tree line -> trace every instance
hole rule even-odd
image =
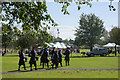
[[[84,13],[80,16],[79,25],[76,29],[75,32],[75,36],[76,36],[75,40],[63,40],[60,38],[55,38],[55,37],[50,35],[47,31],[49,29],[50,29],[52,25],[54,27],[58,25],[52,18],[48,12],[45,0],[44,2],[4,2],[0,3],[2,6],[2,12],[5,14],[2,14],[2,35],[1,34],[0,36],[2,36],[2,46],[6,49],[9,45],[9,47],[20,48],[28,48],[28,47],[33,45],[36,44],[44,45],[45,42],[51,42],[60,41],[64,42],[68,44],[74,44],[78,46],[85,45],[85,46],[89,46],[92,51],[92,49],[94,44],[98,43],[102,43],[113,42],[119,45],[120,43],[120,37],[118,33],[120,32],[120,28],[116,27],[115,27],[109,32],[106,31],[104,26],[104,22],[96,16],[94,15],[96,14],[84,14]],[[70,2],[58,2],[59,4],[63,4],[61,11],[64,15],[68,14],[69,16],[70,14],[67,10],[67,8],[70,4]],[[79,11],[81,7],[81,5],[82,5],[86,4],[91,7],[93,5],[89,2],[91,1],[77,1],[75,2],[78,8]],[[20,26],[16,26],[13,24],[21,25],[21,28]],[[104,37],[104,40],[101,40],[101,37]]]

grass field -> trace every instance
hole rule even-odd
[[[18,73],[8,74],[3,74],[2,77],[5,78],[118,78],[118,70],[112,70],[114,69],[106,70],[108,69],[98,70],[96,69],[92,70],[60,70],[48,71],[31,72]],[[70,66],[65,66],[64,55],[63,58],[63,67],[58,66],[60,67],[57,69],[66,68],[118,68],[118,56],[115,57],[114,54],[110,54],[110,56],[104,57],[94,56],[96,57],[85,57],[79,54],[75,54],[75,53],[71,55],[70,56]],[[9,72],[16,71],[18,69],[18,65],[19,57],[12,54],[13,55],[15,56],[11,56],[9,55],[11,54],[8,54],[9,56],[4,56],[2,58],[2,72]],[[30,70],[29,63],[29,59],[30,59],[28,56],[28,62],[26,62],[27,71],[28,70]],[[39,70],[43,67],[41,66],[40,65],[40,61],[37,61],[38,69]],[[24,67],[23,69],[21,65],[21,71],[24,71]],[[47,69],[47,67],[44,68]]]

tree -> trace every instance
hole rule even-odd
[[[15,23],[16,22],[18,24],[22,24],[22,33],[24,34],[29,33],[34,37],[39,36],[37,35],[43,34],[47,32],[47,29],[50,29],[50,26],[55,26],[53,27],[57,26],[57,25],[51,17],[49,13],[48,15],[47,9],[46,2],[35,2],[37,3],[33,2],[3,2],[2,5],[2,11],[6,13],[4,14],[2,14],[2,21],[8,21],[8,24],[11,28]],[[49,33],[48,35],[43,35],[47,37],[48,37]],[[32,31],[32,33],[29,32]]]
[[[27,33],[31,34],[28,36],[31,36],[35,38],[36,37],[45,37],[46,35],[47,39],[51,37],[50,36],[47,32],[47,29],[50,29],[50,26],[55,26],[53,27],[57,26],[57,25],[53,19],[51,18],[50,14],[48,14],[47,10],[46,1],[41,2],[37,2],[33,1],[35,2],[0,2],[0,5],[2,5],[2,11],[0,11],[5,13],[6,14],[2,14],[2,21],[8,22],[7,26],[14,27],[12,26],[16,23],[15,22],[18,24],[22,24],[22,34],[20,35],[17,34],[17,36],[21,37],[25,36],[23,35]],[[69,14],[69,11],[68,13],[67,8],[70,4],[70,2],[59,2],[64,5],[63,6],[61,12],[63,12],[63,14]],[[89,3],[91,0],[89,1],[76,1],[77,7],[78,5],[78,10],[80,10],[80,6],[83,4],[86,4],[91,6],[91,4]],[[29,32],[33,31],[32,32],[32,33]]]
[[[110,37],[110,41],[118,45],[120,45],[120,33],[119,35],[120,31],[120,28],[116,27],[115,27],[112,29],[111,30],[109,33]]]
[[[54,38],[54,42],[62,42],[62,38],[58,37],[56,38]]]
[[[104,29],[103,25],[103,21],[101,20],[96,16],[94,15],[96,14],[90,14],[88,15],[83,13],[80,18],[79,23],[78,29],[77,27],[75,31],[76,32],[75,35],[76,36],[75,40],[78,45],[86,45],[90,47],[90,50],[92,50],[94,46],[94,44],[96,44],[100,39],[103,35]]]
[[[6,48],[5,49],[6,52],[6,49],[11,41],[12,40],[12,36],[13,32],[11,27],[9,25],[5,24],[3,24],[2,29],[2,47]]]
[[[57,26],[57,25],[51,17],[50,14],[48,14],[47,10],[46,1],[42,1],[44,2],[3,2],[1,3],[0,1],[0,4],[2,4],[2,11],[6,13],[4,14],[2,14],[2,21],[6,21],[10,22],[7,24],[12,26],[14,23],[15,22],[19,23],[17,24],[22,23],[22,29],[24,32],[25,33],[29,32],[31,30],[36,31],[38,33],[42,30],[47,31],[47,29],[50,29],[50,26],[55,26],[53,27]],[[64,5],[63,6],[61,12],[63,12],[65,14],[69,14],[69,11],[68,13],[67,8],[70,4],[70,2],[58,2]],[[89,1],[76,1],[77,6],[79,7],[78,10],[80,10],[80,6],[83,4],[86,4],[91,6],[91,4],[89,3],[91,0]]]
[[[102,36],[99,42],[99,44],[104,45],[110,42],[110,38],[109,33],[106,29],[103,34],[103,38]]]
[[[116,45],[120,45],[120,37],[119,32],[120,34],[120,28],[116,27],[115,27],[109,32],[110,36],[110,41],[116,44],[115,47],[115,57],[116,55]]]
[[[70,39],[69,42],[70,44],[74,44],[74,40]]]
[[[63,43],[68,44],[69,44],[69,40],[67,39],[66,39],[62,41]]]

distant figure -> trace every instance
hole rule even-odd
[[[59,50],[58,52],[59,58],[59,62],[62,68],[62,50]]]
[[[66,66],[69,65],[67,66],[71,65],[69,63],[70,58],[69,57],[70,52],[68,46],[65,52],[66,57],[65,55]]]
[[[117,52],[116,48],[117,48],[115,44],[115,57],[117,54],[116,50]]]
[[[108,56],[111,52],[112,54],[112,49],[108,48]]]
[[[40,61],[40,67],[43,62],[42,61],[43,56],[42,58],[43,54],[42,56],[44,49],[43,47],[38,54],[39,55],[41,56]]]
[[[43,67],[44,69],[44,64],[47,63],[47,67],[49,68],[49,63],[48,65],[49,59],[48,61],[49,54],[47,50],[47,48],[45,48],[42,53],[41,60],[42,64],[43,62]]]
[[[73,52],[75,53],[75,48]]]
[[[6,55],[5,54],[5,53],[2,49],[2,56]]]
[[[53,54],[52,59],[52,64],[53,62],[52,67],[53,69],[54,65],[55,65],[56,70],[58,67],[59,57],[57,48],[56,48]]]
[[[20,59],[19,60],[19,66],[18,71],[20,71],[20,66],[23,65],[24,66],[24,70],[26,70],[25,63],[25,56],[23,52],[23,50],[21,50],[19,54]]]
[[[30,60],[29,64],[30,64],[31,69],[30,69],[32,72],[32,64],[34,64],[35,68],[36,71],[37,69],[36,58],[37,54],[35,50],[34,51],[34,46],[33,49],[32,49],[30,57],[31,57]]]
[[[80,53],[79,49],[77,49],[77,53]]]
[[[120,49],[118,49],[118,54],[120,54]]]
[[[11,55],[13,52],[13,48],[11,51]]]
[[[5,56],[7,53],[5,49],[4,54]]]

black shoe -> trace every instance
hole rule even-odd
[[[57,67],[54,68],[57,69]]]
[[[48,66],[47,66],[48,68],[50,67]]]
[[[17,70],[20,71],[20,69]]]
[[[32,71],[32,70],[33,69],[29,70]]]
[[[37,68],[34,69],[37,70]]]

